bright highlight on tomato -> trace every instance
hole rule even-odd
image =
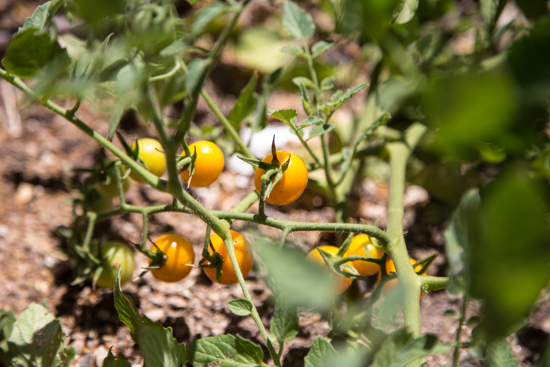
[[[253,256],[252,249],[247,240],[238,232],[231,230],[230,233],[232,237],[237,261],[242,273],[245,278],[253,267]],[[236,284],[238,280],[224,243],[221,237],[216,234],[214,234],[209,238],[216,252],[220,254],[224,260],[222,267],[222,274],[220,284],[227,285]],[[213,282],[217,282],[216,277],[216,268],[203,268],[205,273]],[[209,252],[212,253],[212,250],[209,246]],[[208,260],[205,264],[209,264]]]
[[[355,236],[354,236],[344,256],[357,255],[377,259],[383,258],[384,250],[374,245],[370,237],[365,234],[360,234]],[[380,266],[374,263],[366,261],[357,260],[348,263],[358,271],[358,273],[364,276],[369,276],[380,272]],[[366,245],[368,253],[364,250]]]
[[[96,283],[99,288],[108,288],[112,289],[115,285],[115,281],[119,267],[121,267],[121,272],[120,285],[122,286],[130,280],[132,276],[134,268],[134,259],[133,254],[129,247],[121,243],[113,242],[109,242],[101,244],[102,256],[107,259],[103,265],[103,269]]]
[[[205,187],[211,185],[220,175],[224,168],[224,157],[222,152],[217,145],[209,141],[198,141],[188,146],[192,154],[196,148],[197,157],[196,157],[194,174],[191,178],[190,186],[197,187]],[[188,169],[181,173],[181,176],[185,182],[188,182],[190,173]]]
[[[147,169],[150,172],[160,178],[164,173],[166,169],[166,158],[163,152],[163,148],[160,142],[152,138],[140,138],[129,147],[135,152],[139,144],[138,158],[145,163]],[[136,181],[142,183],[146,183],[136,172],[132,171],[129,176]]]
[[[164,234],[158,238],[155,242],[157,246],[167,257],[166,261],[160,269],[151,270],[152,275],[157,279],[166,282],[176,282],[186,277],[192,269],[192,266],[186,266],[189,265],[193,265],[195,257],[193,246],[188,240],[176,234]]]
[[[335,256],[338,253],[339,249],[338,247],[325,245],[326,246],[320,246],[310,251],[306,257],[307,260],[313,261],[329,269],[318,249],[323,250]],[[335,273],[334,276],[338,277],[338,289],[333,293],[333,297],[339,295],[346,291],[352,283],[352,279],[341,276]]]
[[[307,167],[302,159],[296,155],[292,153],[284,151],[276,151],[277,160],[282,164],[290,155],[290,161],[288,167],[284,173],[282,178],[273,189],[266,201],[275,205],[284,205],[292,203],[301,196],[307,185],[308,181],[308,172]],[[257,168],[255,174],[254,181],[257,192],[260,193],[261,189],[261,177],[265,172],[262,168]],[[272,163],[273,155],[269,154],[261,161],[265,163]]]

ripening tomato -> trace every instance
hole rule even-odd
[[[198,141],[188,146],[192,154],[196,148],[197,158],[196,156],[194,175],[191,177],[190,186],[197,187],[205,187],[211,185],[220,175],[224,168],[224,157],[222,152],[217,145],[209,141]],[[188,182],[190,173],[188,169],[181,173],[181,176],[185,182]]]
[[[151,270],[152,275],[157,279],[166,282],[176,282],[186,277],[192,269],[192,266],[187,265],[193,265],[195,257],[193,246],[187,239],[175,234],[164,234],[155,241],[156,246],[166,255],[167,259],[163,266],[159,269]]]
[[[339,249],[338,247],[325,245],[326,246],[320,246],[310,251],[306,257],[306,259],[313,261],[329,269],[318,249],[320,249],[334,255],[338,253]],[[335,273],[334,276],[338,277],[338,289],[333,293],[333,297],[339,295],[346,291],[352,283],[352,279],[341,276]]]
[[[359,234],[354,236],[344,256],[355,255],[378,259],[382,258],[385,252],[380,248],[375,246],[369,236],[365,234]],[[380,272],[380,265],[367,261],[357,260],[349,263],[351,265],[358,271],[358,273],[364,276],[369,276]],[[368,253],[364,250],[367,246]]]
[[[104,167],[108,167],[104,173],[104,180],[96,182],[94,186],[99,193],[103,196],[107,198],[113,198],[118,196],[118,193],[116,179],[116,167],[111,164],[117,160],[113,158],[106,158],[103,164]],[[122,169],[122,186],[123,192],[127,192],[131,185],[131,181],[129,177],[124,177],[125,169]]]
[[[252,249],[245,237],[244,237],[238,232],[231,230],[230,233],[233,240],[233,243],[238,264],[244,278],[248,275],[253,266],[253,256]],[[216,234],[214,234],[209,238],[216,252],[220,254],[224,260],[222,267],[222,274],[220,284],[227,285],[236,284],[238,280],[225,245],[221,237]],[[203,268],[205,273],[213,282],[217,282],[216,277],[216,268]],[[212,250],[209,246],[209,252],[212,253]],[[209,264],[208,260],[205,264]]]
[[[146,166],[147,170],[158,177],[161,177],[164,173],[166,169],[166,158],[163,152],[163,148],[160,142],[152,138],[140,138],[130,146],[130,149],[134,151],[139,148],[138,157]],[[142,183],[146,183],[136,172],[132,171],[129,176],[136,181]]]
[[[277,151],[276,155],[278,160],[281,164],[290,157],[290,161],[288,167],[284,173],[282,178],[273,189],[266,201],[275,205],[285,205],[293,202],[301,196],[307,185],[308,181],[308,172],[307,167],[303,160],[295,154],[284,151]],[[254,182],[256,190],[260,193],[261,189],[261,178],[265,171],[259,167],[255,172]],[[274,155],[270,154],[261,161],[265,163],[271,163]]]
[[[102,256],[105,260],[101,273],[96,283],[99,288],[108,288],[112,289],[114,286],[118,268],[121,267],[121,272],[120,285],[122,286],[130,280],[132,276],[134,268],[134,261],[133,254],[129,247],[121,243],[115,242],[101,243]]]

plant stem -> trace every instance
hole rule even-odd
[[[466,314],[469,298],[467,294],[463,295],[463,300],[460,313],[461,311],[459,322],[457,329],[455,338],[455,342],[456,346],[453,353],[453,362],[452,367],[458,367],[459,354],[460,350],[460,341],[462,329],[466,318]]]
[[[391,241],[385,248],[392,258],[396,268],[399,281],[404,297],[404,324],[412,334],[413,338],[418,338],[420,334],[420,311],[419,307],[420,285],[419,278],[411,266],[403,234],[403,203],[405,184],[406,165],[413,149],[419,141],[427,128],[423,125],[415,122],[406,132],[405,141],[389,143],[387,147],[390,158],[390,193],[388,209],[388,231]],[[420,361],[416,361],[414,365],[420,365]]]

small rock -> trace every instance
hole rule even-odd
[[[18,185],[14,198],[14,202],[16,206],[20,207],[28,203],[33,199],[34,195],[34,186],[29,183],[23,182]]]

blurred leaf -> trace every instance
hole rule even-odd
[[[176,339],[172,335],[172,329],[163,327],[160,323],[154,323],[145,316],[140,315],[130,296],[123,293],[120,287],[120,268],[115,282],[114,291],[115,309],[116,309],[120,319],[125,325],[129,327],[132,339],[139,345],[143,353],[145,365],[152,366],[179,367],[186,363],[187,359],[185,346],[177,343]]]
[[[306,77],[294,77],[292,80],[293,83],[298,86],[303,85],[306,87],[310,88],[314,88],[314,85],[312,80]]]
[[[393,19],[393,23],[398,24],[403,24],[409,22],[414,16],[419,4],[419,0],[401,0],[401,3],[397,7],[394,12]]]
[[[160,56],[166,57],[173,56],[180,56],[186,51],[192,47],[185,38],[179,38],[171,44],[160,51]]]
[[[495,18],[499,4],[500,0],[480,0],[481,13],[487,22],[487,23],[492,24],[494,23]]]
[[[332,295],[337,284],[337,279],[325,268],[316,263],[310,261],[306,261],[305,254],[300,251],[287,248],[279,249],[268,241],[261,240],[257,240],[257,249],[260,258],[265,265],[268,275],[265,280],[278,298],[282,296],[290,305],[305,306],[330,307],[333,301]]]
[[[538,181],[530,179],[528,173],[524,170],[517,168],[506,172],[496,179],[482,192],[480,212],[475,218],[480,229],[479,235],[471,248],[471,294],[483,301],[481,313],[484,317],[478,327],[480,338],[484,338],[488,342],[508,334],[523,321],[533,306],[541,290],[547,285],[550,274],[550,253],[548,249],[550,245],[550,237],[547,217],[549,200],[545,186]]]
[[[512,350],[507,340],[503,338],[490,343],[487,353],[485,367],[518,367],[518,358],[515,358]]]
[[[421,87],[421,83],[418,79],[412,78],[405,78],[395,77],[389,79],[380,85],[378,89],[379,93],[380,107],[384,110],[392,113],[398,110],[405,100],[418,93]]]
[[[305,358],[305,367],[322,367],[327,359],[330,359],[337,355],[337,353],[333,346],[324,338],[320,336],[317,336],[314,341],[308,354]]]
[[[124,109],[120,108],[115,111],[111,116],[109,120],[108,131],[108,139],[111,141],[117,129],[121,119],[124,112]]]
[[[436,336],[431,334],[428,334],[412,341],[397,353],[391,364],[391,367],[404,367],[415,360],[432,355],[449,354],[453,346],[450,345],[442,344]]]
[[[341,91],[337,91],[333,94],[329,103],[328,104],[332,109],[334,111],[341,107],[344,103],[352,97],[352,96],[368,86],[368,84],[364,83],[348,89],[344,93]]]
[[[255,109],[253,115],[249,118],[248,123],[251,128],[252,128],[253,132],[262,130],[267,124],[267,118],[266,114],[267,102],[268,97],[272,89],[274,84],[282,71],[282,68],[278,68],[272,73],[263,78],[262,85],[262,91],[260,95],[256,97],[256,104]]]
[[[360,31],[365,39],[378,41],[382,38],[389,27],[396,7],[399,4],[399,0],[372,1],[373,0],[343,0],[344,11],[341,20],[337,26],[338,29],[346,33],[352,33],[356,31]]]
[[[310,116],[305,120],[301,122],[300,121],[299,127],[302,128],[318,124],[322,122],[324,122],[324,120],[319,117],[315,116]]]
[[[516,0],[515,2],[525,15],[528,18],[532,19],[536,19],[540,17],[548,14],[548,4],[547,0]]]
[[[256,86],[258,75],[257,73],[254,73],[251,79],[243,89],[240,94],[234,106],[229,114],[228,119],[231,124],[238,133],[242,122],[253,110],[255,101],[254,97],[254,93]]]
[[[208,25],[213,21],[225,13],[230,9],[225,3],[221,2],[214,2],[207,5],[200,9],[197,14],[196,17],[191,26],[191,33],[195,36],[201,34]]]
[[[449,279],[448,291],[452,294],[456,295],[468,293],[470,272],[469,268],[471,247],[473,238],[477,233],[474,226],[475,215],[479,209],[480,201],[479,194],[477,189],[471,189],[464,194],[458,207],[452,217],[449,225],[444,234],[446,245],[446,254],[448,261],[448,268],[447,272]]]
[[[335,125],[329,124],[325,124],[321,125],[317,125],[313,127],[310,131],[307,139],[305,140],[307,141],[317,136],[318,136],[322,135],[331,131],[335,128]]]
[[[34,366],[39,367],[60,366],[69,366],[75,356],[75,352],[74,348],[64,349],[62,326],[60,320],[56,318],[42,306],[32,302],[19,316],[13,324],[11,334],[7,340],[9,350],[7,356],[11,365],[18,366]]]
[[[334,81],[335,77],[334,76],[330,76],[325,78],[321,81],[320,87],[321,85],[321,90],[329,90],[333,88],[334,88]]]
[[[188,346],[188,352],[189,362],[196,367],[206,367],[214,365],[227,366],[240,366],[244,367],[267,366],[263,362],[263,353],[261,347],[239,336],[227,335],[219,335],[215,337],[207,337],[191,342]]]
[[[318,41],[313,45],[311,49],[312,57],[315,58],[325,52],[332,47],[334,43],[332,42],[322,41]]]
[[[210,61],[198,59],[193,59],[188,65],[188,73],[185,80],[185,88],[190,91],[192,95],[197,96],[204,83],[210,65]]]
[[[428,122],[436,132],[433,147],[442,154],[449,154],[458,158],[473,158],[477,155],[473,146],[473,142],[482,141],[491,143],[505,135],[514,115],[515,99],[513,86],[507,75],[494,73],[472,73],[438,78],[426,94],[425,109]]]
[[[288,45],[290,46],[286,46],[281,49],[281,52],[287,53],[300,57],[306,57],[306,53],[305,52],[301,47],[294,45]]]
[[[62,59],[68,58],[66,51],[60,47],[56,41],[52,41],[48,33],[39,31],[35,28],[28,28],[14,35],[8,44],[2,64],[9,73],[22,78],[29,78],[33,76],[55,58]]]
[[[55,14],[63,4],[64,0],[51,0],[37,7],[31,16],[26,19],[24,25],[18,29],[21,31],[30,28],[34,28],[38,30],[42,30],[53,17]]]
[[[231,45],[239,62],[250,69],[255,70],[263,74],[267,74],[272,73],[289,62],[293,57],[285,53],[281,52],[281,48],[291,45],[289,39],[283,39],[277,30],[270,29],[263,25],[259,25],[245,30],[238,38],[237,42]]]
[[[250,315],[253,308],[253,306],[250,301],[249,301],[245,299],[236,299],[228,302],[227,304],[232,313],[238,316],[246,316]]]
[[[400,328],[395,331],[386,338],[378,351],[375,355],[372,367],[391,367],[399,351],[401,351],[405,346],[411,342],[412,338],[411,334],[404,328]]]
[[[103,18],[112,17],[118,14],[123,14],[125,9],[125,0],[72,0],[76,6],[76,12],[81,18],[90,22],[96,22],[103,19]]]
[[[299,319],[296,305],[290,305],[284,298],[280,297],[276,301],[275,309],[273,318],[271,320],[270,333],[277,339],[279,346],[283,342],[291,341],[295,338],[299,330]]]
[[[503,162],[507,156],[506,151],[502,148],[490,143],[478,142],[475,146],[479,152],[482,159],[486,162],[495,164]]]
[[[295,109],[284,109],[282,110],[270,111],[269,116],[276,118],[290,127],[294,126],[294,122],[293,121],[298,115]]]
[[[293,2],[289,1],[284,3],[283,8],[282,21],[283,25],[289,32],[292,37],[299,39],[305,38],[313,36],[315,30],[315,26],[312,19],[311,15],[307,13],[301,8]]]

